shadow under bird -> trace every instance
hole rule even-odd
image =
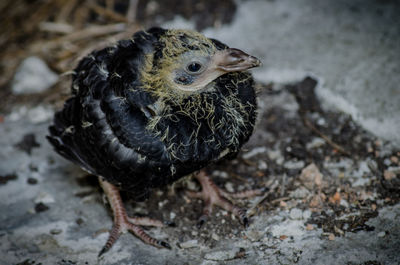
[[[249,223],[245,210],[234,205],[225,198],[230,197],[241,197],[261,194],[261,189],[237,194],[229,194],[217,187],[207,175],[204,168],[211,163],[224,159],[233,159],[252,133],[256,118],[256,99],[253,77],[245,70],[261,65],[259,60],[238,49],[230,48],[218,40],[207,38],[196,31],[155,28],[145,31],[138,31],[131,39],[119,41],[115,45],[93,52],[81,60],[74,71],[72,85],[72,95],[65,103],[63,109],[55,114],[54,123],[49,129],[48,139],[58,153],[87,171],[99,177],[99,181],[110,203],[114,217],[114,223],[106,243],[99,255],[109,250],[122,233],[130,231],[146,243],[159,247],[171,248],[168,243],[149,236],[140,226],[164,226],[163,222],[145,217],[128,217],[119,193],[120,189],[128,192],[137,200],[144,200],[153,188],[162,187],[192,173],[202,186],[201,192],[188,191],[189,196],[205,200],[205,206],[198,224],[204,223],[215,205],[234,213],[245,226]]]

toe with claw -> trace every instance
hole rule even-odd
[[[239,218],[240,222],[246,227],[248,226],[249,222],[246,212],[246,210],[236,206],[225,198],[245,198],[257,196],[263,193],[263,189],[251,190],[245,191],[237,193],[229,193],[217,187],[213,181],[209,178],[203,170],[194,176],[201,184],[202,188],[201,192],[187,191],[187,196],[200,199],[204,201],[204,205],[203,212],[197,223],[197,227],[201,227],[207,220],[213,209],[215,205],[232,213]]]
[[[144,231],[140,226],[148,226],[163,227],[164,223],[158,220],[153,219],[145,217],[128,217],[118,190],[116,187],[108,182],[99,179],[102,187],[110,203],[111,207],[113,211],[114,219],[114,223],[109,235],[108,239],[106,243],[98,255],[99,257],[109,250],[112,246],[117,240],[121,234],[128,232],[132,233],[146,243],[160,248],[166,248],[171,249],[171,246],[167,242],[153,238]]]

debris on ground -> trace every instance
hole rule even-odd
[[[235,160],[223,162],[208,168],[216,184],[232,192],[258,188],[264,188],[263,194],[251,200],[239,200],[239,204],[249,210],[250,224],[246,230],[228,212],[215,209],[207,223],[199,230],[195,225],[202,209],[202,202],[184,196],[184,187],[196,190],[199,186],[188,178],[165,189],[155,191],[147,202],[131,201],[128,194],[122,194],[130,215],[142,215],[175,222],[175,227],[151,228],[149,233],[170,243],[173,250],[160,250],[144,244],[131,235],[123,236],[108,254],[100,260],[96,257],[107,238],[112,222],[110,212],[104,205],[96,177],[86,173],[55,154],[45,139],[47,128],[54,113],[69,95],[71,72],[78,60],[92,50],[100,48],[120,39],[128,38],[138,29],[173,19],[177,13],[184,18],[193,17],[194,26],[200,29],[208,27],[221,28],[231,21],[238,8],[235,1],[218,1],[209,17],[203,19],[212,1],[188,1],[186,5],[179,1],[144,1],[96,0],[74,1],[46,1],[39,5],[35,1],[7,0],[0,7],[4,20],[0,27],[0,99],[0,146],[0,211],[5,214],[0,217],[0,264],[131,264],[133,259],[142,264],[290,264],[399,264],[400,258],[398,251],[400,209],[400,152],[399,148],[365,130],[349,115],[325,106],[316,93],[323,81],[314,75],[300,74],[289,67],[285,73],[276,73],[277,79],[290,75],[296,76],[297,81],[280,83],[265,83],[262,74],[256,74],[259,90],[259,119],[253,135]],[[281,13],[278,23],[284,25],[297,14],[284,11],[285,1],[276,1]],[[32,73],[35,78],[42,75],[48,79],[39,86],[28,78]],[[361,8],[353,4],[351,12],[359,14]],[[357,28],[349,24],[346,30],[358,32]],[[259,53],[265,51],[265,46],[254,48]],[[313,49],[312,60],[319,56]]]

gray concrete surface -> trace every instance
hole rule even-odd
[[[174,250],[157,250],[144,244],[131,235],[123,235],[108,254],[98,260],[97,255],[107,238],[105,231],[111,227],[112,220],[107,209],[103,204],[99,190],[90,185],[79,184],[79,177],[86,175],[80,169],[56,155],[45,139],[50,118],[48,105],[33,109],[17,108],[0,123],[0,175],[14,174],[18,177],[0,186],[0,264],[140,264],[361,264],[372,261],[376,264],[400,264],[400,205],[386,205],[375,193],[367,195],[378,202],[379,215],[366,223],[375,227],[374,231],[349,233],[330,241],[319,227],[307,232],[303,212],[297,217],[288,209],[280,208],[254,216],[252,225],[246,230],[234,228],[231,235],[215,236],[212,230],[205,234],[206,239],[197,243],[186,241],[204,238],[203,232],[195,232],[194,222],[186,221],[187,227],[152,229],[148,232],[156,237],[168,239]],[[398,146],[400,141],[400,95],[399,91],[400,75],[400,36],[399,28],[400,10],[398,1],[319,1],[303,0],[295,1],[284,0],[280,1],[245,1],[239,8],[233,23],[217,29],[206,29],[205,33],[260,57],[264,63],[264,67],[254,72],[259,81],[285,84],[302,79],[310,73],[320,81],[317,92],[328,108],[336,107],[353,115],[354,119],[376,135]],[[367,161],[358,161],[348,157],[326,168],[328,172],[344,167],[350,185],[356,186],[361,194],[366,185],[377,178],[366,166]],[[265,97],[260,100],[261,116],[272,105],[280,106],[290,115],[295,115],[297,106],[292,96],[284,95],[271,98]],[[31,155],[15,147],[25,133],[34,133],[40,147],[32,149]],[[190,23],[178,18],[168,25],[190,27]],[[231,259],[242,247],[246,252],[246,259]],[[193,230],[191,238],[182,240],[179,232],[185,230]],[[160,206],[159,210],[164,220],[170,219],[171,215]],[[262,127],[258,127],[256,135],[269,136]],[[42,211],[34,206],[43,202],[49,209]],[[381,153],[390,153],[390,146],[383,145]],[[282,158],[276,150],[271,150],[270,156]],[[186,243],[194,248],[180,248],[176,245]],[[28,178],[36,178],[37,184],[28,184]],[[287,240],[282,240],[281,235],[289,236]],[[251,147],[258,147],[255,139]]]
[[[209,229],[198,229],[194,226],[197,214],[192,201],[187,208],[193,213],[180,213],[179,208],[184,206],[185,197],[177,197],[173,209],[180,219],[178,227],[150,228],[149,233],[158,238],[167,240],[173,246],[173,250],[159,249],[144,244],[132,235],[123,235],[108,253],[98,260],[97,255],[108,237],[106,232],[113,224],[108,207],[103,202],[100,191],[94,184],[89,185],[82,180],[86,173],[54,153],[45,138],[49,121],[47,117],[38,121],[31,116],[30,109],[14,113],[12,121],[7,119],[0,127],[0,176],[15,174],[16,178],[0,185],[0,264],[58,264],[62,265],[83,264],[107,264],[118,265],[149,264],[291,264],[399,264],[400,260],[400,204],[390,206],[375,192],[367,191],[367,187],[379,178],[364,166],[368,161],[346,158],[325,163],[324,181],[335,181],[338,169],[344,172],[344,177],[364,199],[374,201],[379,209],[378,217],[368,219],[367,224],[374,227],[374,231],[346,232],[344,236],[328,239],[328,234],[314,225],[312,230],[307,230],[306,224],[312,212],[298,208],[307,195],[291,193],[288,205],[271,211],[262,211],[255,214],[249,229],[243,229],[235,220],[229,221],[231,215],[217,212]],[[271,107],[282,106],[286,111],[285,115],[293,116],[296,110],[294,98],[285,93],[274,97],[263,98],[260,107],[261,115]],[[32,149],[30,155],[15,146],[26,133],[34,133],[40,146]],[[253,139],[244,155],[253,161],[258,151],[265,152],[262,142]],[[171,220],[171,214],[162,204],[168,201],[161,200],[150,212],[160,212],[162,220]],[[343,200],[339,203],[351,211],[347,216],[361,216],[355,201]],[[276,164],[284,161],[278,148],[266,151]],[[134,211],[148,213],[147,202],[140,204]],[[268,133],[258,128],[253,138],[268,137]],[[247,256],[241,259],[233,258],[242,248]],[[280,185],[281,175],[273,175],[271,179]],[[41,202],[49,208],[43,211],[36,207]],[[249,208],[257,202],[257,198],[247,202]],[[385,146],[380,153],[391,152]],[[36,179],[37,183],[33,184],[31,178]],[[285,161],[285,168],[291,166]],[[188,220],[187,215],[193,216]]]

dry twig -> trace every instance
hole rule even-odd
[[[126,23],[130,22],[126,17],[118,13],[111,9],[105,8],[93,2],[89,4],[89,7],[94,11],[100,15],[106,18],[108,18],[115,21],[120,22]]]
[[[330,145],[335,149],[341,153],[346,155],[350,155],[350,152],[349,152],[342,147],[331,140],[328,136],[324,134],[320,131],[312,124],[310,120],[303,116],[302,117],[303,123],[314,132],[320,136],[322,138]]]

